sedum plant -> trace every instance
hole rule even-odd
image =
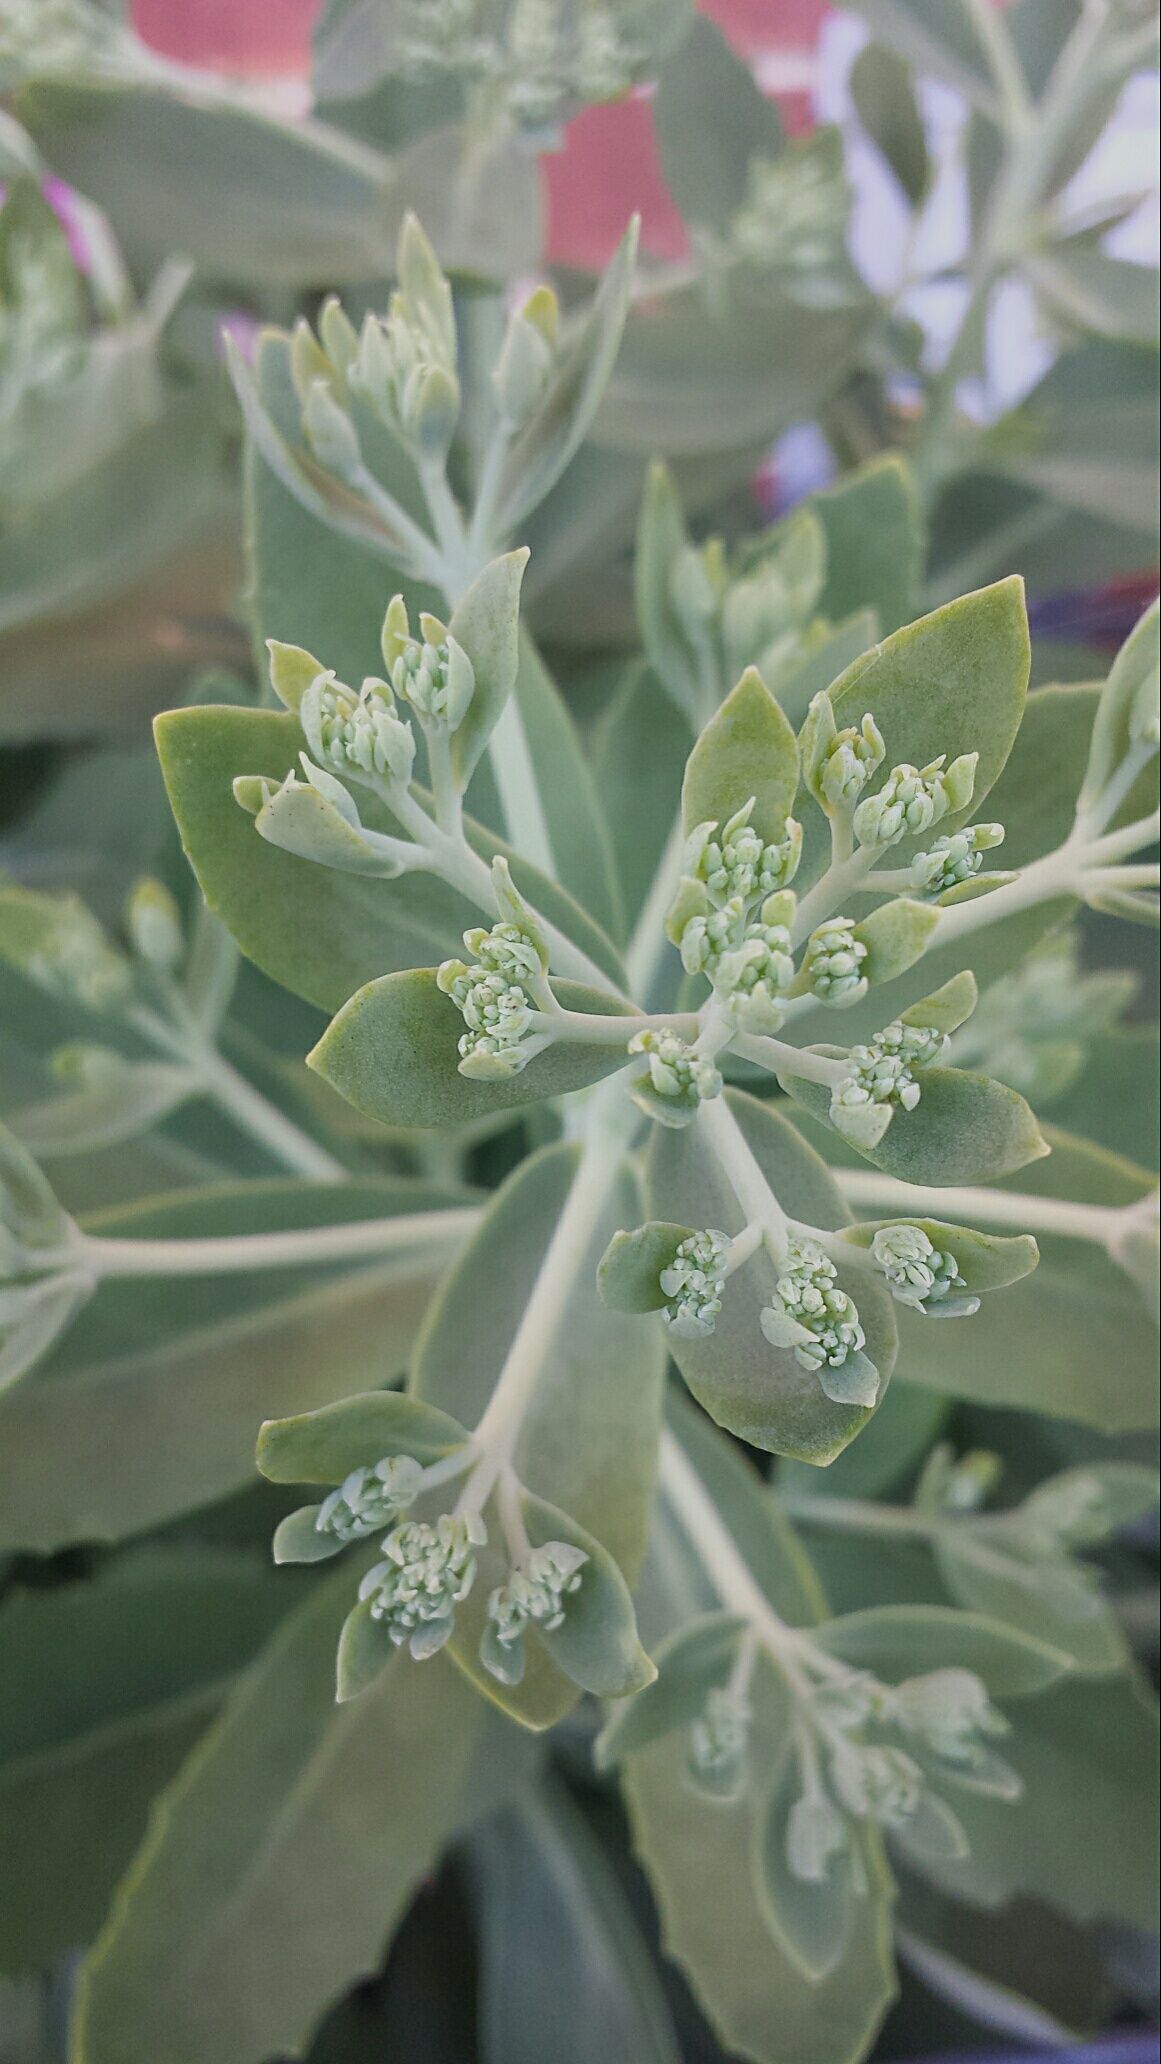
[[[639,296],[634,224],[589,297],[538,285],[503,296],[470,274],[434,186],[435,237],[402,212],[390,291],[301,294],[301,312],[228,356],[245,436],[245,552],[255,669],[195,675],[154,726],[167,815],[143,754],[76,754],[14,820],[0,902],[6,1124],[0,1138],[0,1655],[27,1697],[0,1700],[0,1823],[15,1866],[0,1912],[4,1967],[40,1971],[87,1944],[69,2007],[69,2064],[245,2064],[374,2054],[391,2020],[354,1994],[449,1847],[481,1957],[480,2055],[673,2061],[703,2043],[768,2064],[851,2064],[870,2055],[900,1979],[978,2027],[1078,2031],[1111,1999],[1099,1930],[1153,1925],[1148,1814],[1157,1729],[1141,1642],[1155,1422],[1157,1195],[1143,1123],[1149,1052],[1121,1021],[1137,983],[1108,962],[1157,917],[1158,606],[1148,609],[1098,680],[1035,687],[1022,579],[920,595],[920,494],[949,493],[967,424],[939,433],[954,396],[937,389],[911,466],[880,455],[761,529],[741,525],[728,497],[772,404],[717,433],[653,396],[678,331],[847,337],[835,406],[898,332],[849,267],[838,138],[787,146],[704,23],[671,58],[666,10],[517,5],[430,8],[326,10],[318,76],[338,105],[357,38],[388,84],[451,97],[427,139],[466,134],[505,165],[548,125],[662,67],[657,124],[695,233],[689,277]],[[127,95],[136,114],[183,88],[95,8],[59,8],[51,65],[38,75],[19,7],[0,14],[33,133],[69,137],[61,95]],[[709,82],[747,117],[710,155],[683,159],[672,139]],[[62,830],[92,817],[116,864],[74,887],[61,864]],[[661,1926],[663,1964],[626,1893],[622,1814]],[[634,509],[632,561],[592,577],[591,535]],[[552,627],[576,550],[590,665]],[[208,85],[183,108],[225,135],[259,117]],[[354,180],[373,169],[317,123],[309,146]],[[64,384],[86,377],[102,334],[70,342]],[[88,86],[69,73],[81,35],[105,54]],[[682,462],[720,438],[718,484]]]

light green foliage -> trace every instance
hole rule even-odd
[[[1140,10],[861,0],[875,38],[853,68],[853,107],[913,217],[906,281],[870,295],[847,254],[851,202],[837,130],[790,141],[747,65],[685,0],[328,0],[316,37],[310,118],[291,122],[232,79],[179,71],[110,17],[56,6],[33,48],[27,8],[0,0],[0,75],[21,90],[0,128],[0,650],[8,736],[86,741],[21,759],[0,787],[0,1551],[0,1826],[10,1853],[0,1964],[22,1975],[79,1951],[69,2064],[234,2064],[371,2054],[397,2043],[407,1961],[383,1958],[422,1883],[431,1975],[450,1992],[464,1960],[441,1917],[479,1946],[480,2001],[449,2003],[448,2038],[493,2064],[674,2063],[679,2041],[637,1897],[626,1903],[620,1789],[661,1935],[722,2047],[760,2064],[862,2064],[909,1963],[928,2050],[1106,2012],[1097,1923],[1149,1924],[1152,1713],[1140,1666],[1156,1482],[1135,1436],[1155,1425],[1157,1201],[1147,1148],[1147,1037],[1118,1021],[1144,991],[1118,920],[1156,921],[1157,615],[1149,611],[1111,663],[1046,646],[1031,676],[1025,595],[1093,587],[1148,562],[1143,287],[1103,245],[1138,197],[1082,218],[1069,185],[1146,51]],[[600,279],[545,265],[535,160],[577,108],[645,86],[688,253],[662,264],[628,226]],[[961,326],[934,370],[908,309],[925,284],[928,73],[964,94],[971,227]],[[1048,318],[1053,365],[1028,399],[988,429],[960,408],[1010,275]],[[758,525],[753,474],[789,423],[813,424],[834,461],[829,484]],[[152,759],[87,745],[164,704]],[[245,518],[217,495],[208,567],[189,548],[241,448]]]

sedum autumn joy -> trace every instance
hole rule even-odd
[[[1060,140],[1086,111],[1086,43],[1067,39],[1037,105],[1005,15],[982,34],[980,119],[1007,139],[957,368],[930,380],[905,453],[866,446],[912,344],[901,309],[867,294],[845,250],[849,197],[835,132],[795,143],[713,29],[656,7],[405,7],[382,54],[369,9],[332,6],[319,32],[319,115],[299,129],[150,58],[97,8],[57,7],[52,58],[35,71],[25,10],[0,7],[0,47],[29,125],[0,135],[23,182],[41,144],[86,133],[72,101],[170,113],[315,182],[364,183],[368,245],[397,230],[390,291],[362,245],[307,263],[254,298],[272,320],[224,345],[244,446],[246,609],[253,643],[188,678],[153,727],[167,814],[146,859],[74,891],[53,842],[95,806],[118,855],[156,770],[139,756],[19,818],[0,901],[13,1079],[0,1146],[0,1653],[29,1676],[39,1719],[0,1718],[0,1816],[27,1904],[0,1919],[0,1950],[23,1972],[89,1943],[72,2001],[71,2064],[250,2064],[363,2035],[354,1995],[438,1859],[455,1844],[487,1978],[481,2058],[584,2063],[598,1993],[633,2064],[676,2064],[682,2014],[756,2064],[859,2064],[905,1979],[1008,2032],[1095,2023],[1111,2000],[1101,1930],[1149,1926],[1154,1705],[1139,1660],[1155,1396],[1157,1210],[1131,952],[1157,914],[1158,610],[1154,602],[1095,678],[1034,686],[1024,543],[1061,535],[1047,480],[1012,474],[955,404],[993,284],[1020,266],[1064,323],[1081,259],[1031,135]],[[656,127],[691,241],[687,266],[641,267],[633,222],[593,291],[547,285],[510,233],[531,144],[660,70]],[[0,242],[0,425],[32,422],[22,339],[68,255],[22,186],[19,268]],[[742,487],[774,430],[817,413],[842,466],[776,521],[759,523]],[[876,44],[855,82],[916,209],[929,178],[907,65]],[[614,1867],[613,1793],[694,2009],[673,2004]],[[381,179],[351,79],[382,62],[382,91],[416,118]],[[131,312],[75,286],[69,380]],[[1098,44],[1105,94],[1133,69],[1139,9],[1117,8]],[[573,2025],[513,1983],[515,1939],[557,1978]],[[210,381],[191,322],[158,380]],[[775,424],[761,399],[785,352],[802,377]],[[197,246],[205,280],[249,276]],[[690,148],[705,109],[722,158]],[[824,337],[842,372],[810,386]]]

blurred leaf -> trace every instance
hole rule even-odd
[[[226,1704],[222,1715],[163,1798],[80,1981],[74,2039],[87,2064],[119,2064],[146,2056],[186,2064],[262,2064],[274,2053],[301,2053],[315,2025],[340,1992],[377,1967],[385,1942],[446,1841],[503,1793],[512,1767],[478,1699],[438,1658],[418,1666],[402,1655],[360,1701],[338,1708],[334,1702],[334,1650],[341,1620],[350,1601],[350,1573],[317,1584]]]
[[[777,109],[755,81],[750,65],[732,50],[721,30],[702,16],[660,74],[653,104],[654,121],[666,184],[685,222],[725,238],[746,197],[750,162],[755,155],[774,159],[783,148],[784,136]]]
[[[493,1822],[468,1846],[468,1868],[477,1893],[482,1955],[480,2018],[482,2064],[544,2064],[545,2057],[569,2058],[569,2064],[608,2064],[622,2058],[636,2064],[679,2064],[679,2051],[659,1978],[624,1891],[587,1823],[560,1787],[540,1787]]]
[[[827,580],[818,607],[830,620],[840,622],[856,610],[875,609],[885,635],[910,619],[916,604],[924,554],[923,522],[917,490],[907,464],[895,454],[886,454],[866,464],[810,498],[809,506],[823,523],[827,541]]]
[[[432,875],[414,874],[390,883],[343,874],[291,856],[264,842],[233,797],[231,783],[237,774],[257,774],[279,782],[294,768],[305,741],[296,720],[288,714],[213,706],[168,712],[158,720],[156,734],[163,772],[185,847],[209,905],[226,922],[244,952],[277,981],[333,1011],[376,975],[430,961],[432,953],[458,954],[465,926],[478,922],[478,909]],[[615,954],[606,939],[562,890],[514,855],[510,859],[517,886],[544,916],[561,925],[619,980]],[[468,824],[468,836],[484,855],[507,850],[494,836]],[[372,802],[361,802],[365,822],[391,822]]]
[[[253,1480],[253,1443],[261,1419],[310,1409],[344,1394],[385,1384],[403,1368],[434,1281],[447,1262],[447,1245],[371,1262],[198,1277],[107,1280],[44,1368],[0,1399],[0,1543],[46,1551],[70,1542],[120,1539],[219,1498]],[[216,1237],[393,1215],[464,1200],[460,1195],[403,1180],[364,1180],[340,1186],[278,1181],[205,1188],[174,1198],[148,1200],[86,1221],[104,1236]]]
[[[1042,1637],[1012,1629],[1002,1617],[990,1618],[979,1612],[903,1605],[867,1609],[826,1622],[817,1632],[816,1641],[828,1653],[892,1685],[929,1671],[958,1667],[976,1673],[995,1697],[1005,1700],[1043,1691],[1069,1672],[1068,1658],[1050,1645],[1048,1629]]]
[[[778,1269],[764,1250],[753,1257],[732,1283],[711,1337],[694,1341],[668,1336],[667,1343],[691,1391],[716,1422],[756,1446],[817,1464],[827,1464],[855,1435],[871,1415],[866,1407],[833,1403],[823,1391],[816,1372],[803,1368],[790,1349],[772,1348],[762,1333],[758,1315],[773,1295]],[[805,1223],[827,1228],[843,1225],[848,1217],[829,1171],[779,1113],[740,1092],[727,1091],[729,1106],[784,1210]],[[717,1156],[704,1146],[697,1130],[678,1133],[656,1126],[649,1148],[647,1186],[651,1214],[698,1227],[712,1226],[734,1236],[746,1220]],[[879,1373],[881,1397],[894,1363],[894,1326],[888,1294],[864,1272],[840,1271],[839,1285],[855,1296],[867,1339],[866,1352]]]
[[[978,33],[970,0],[854,0],[855,9],[868,23],[873,32],[922,73],[938,79],[963,94],[970,104],[988,110],[995,108],[996,94],[982,39]]]
[[[20,96],[21,119],[57,172],[106,210],[133,259],[149,267],[177,249],[193,258],[200,270],[252,285],[322,286],[376,276],[386,270],[399,216],[391,161],[318,123],[282,121],[240,101],[142,84],[75,80],[36,82]],[[247,196],[245,209],[237,206],[239,192]]]
[[[851,72],[851,93],[860,121],[894,174],[913,209],[924,199],[931,176],[924,129],[908,66],[894,51],[873,42],[860,51]]]
[[[247,1664],[295,1596],[270,1570],[245,1556],[217,1550],[153,1548],[114,1563],[92,1578],[51,1589],[10,1592],[0,1615],[0,1831],[5,1857],[0,1913],[0,1961],[6,1969],[42,1968],[93,1936],[119,1876],[143,1835],[150,1798],[169,1778],[204,1727],[234,1674]]]
[[[681,793],[682,822],[687,836],[705,820],[722,826],[753,797],[757,799],[749,824],[764,842],[780,842],[786,835],[786,823],[798,788],[798,752],[794,732],[755,668],[750,667],[699,735],[687,762]]]

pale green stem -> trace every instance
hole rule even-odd
[[[350,472],[350,484],[360,493],[382,521],[393,530],[410,554],[416,576],[435,585],[441,581],[442,559],[433,541],[400,504],[382,485],[364,462],[360,461]]]
[[[760,1224],[776,1259],[786,1251],[787,1219],[744,1135],[723,1096],[701,1102],[695,1122],[720,1164],[748,1224]]]
[[[862,847],[852,854],[832,864],[798,904],[791,932],[792,944],[796,946],[802,943],[818,925],[835,913],[848,895],[858,893],[877,893],[880,883],[868,879],[885,850]]]
[[[838,1083],[850,1070],[846,1060],[815,1054],[773,1037],[762,1035],[738,1035],[733,1043],[738,1054],[777,1075],[787,1074],[828,1085]]]
[[[469,543],[477,558],[486,560],[493,548],[491,533],[512,434],[510,426],[502,418],[495,423],[482,463],[469,532]]]
[[[1011,134],[1020,134],[1027,130],[1034,118],[1034,112],[1018,56],[1006,23],[990,0],[965,0],[973,27],[996,88],[1005,125]]]
[[[524,1416],[557,1336],[569,1294],[591,1248],[594,1234],[620,1164],[620,1150],[627,1145],[639,1117],[615,1080],[595,1092],[575,1177],[548,1244],[535,1282],[522,1314],[493,1394],[477,1427],[475,1438],[488,1455],[496,1473],[511,1461]]]
[[[929,1538],[936,1529],[930,1516],[905,1508],[874,1504],[866,1501],[779,1491],[778,1504],[783,1513],[792,1519],[835,1531],[888,1536]]]
[[[558,1006],[553,1012],[539,1011],[534,1018],[537,1028],[551,1032],[555,1038],[587,1043],[628,1046],[629,1040],[642,1030],[653,1029],[673,1031],[683,1038],[694,1039],[700,1026],[697,1013],[669,1013],[621,1015],[590,1014],[568,1010]]]
[[[1083,787],[1077,805],[1073,838],[1084,839],[1102,832],[1130,793],[1136,781],[1157,751],[1156,745],[1145,739],[1131,747],[1095,798]]]
[[[430,1249],[433,1257],[445,1257],[465,1240],[480,1222],[481,1210],[474,1205],[443,1210],[318,1227],[231,1236],[181,1239],[128,1239],[78,1232],[75,1245],[59,1257],[105,1278],[243,1273],[261,1269],[310,1265],[374,1256],[387,1257]]]
[[[187,1064],[194,1079],[192,1087],[209,1097],[237,1125],[291,1172],[311,1179],[327,1181],[345,1179],[349,1172],[343,1164],[298,1126],[227,1061],[193,1018],[179,992],[171,987],[166,992],[177,1021],[171,1023],[145,1007],[129,1013],[129,1022],[158,1050]]]
[[[673,822],[646,898],[636,923],[633,942],[628,949],[626,964],[630,985],[635,994],[642,994],[647,1002],[664,938],[664,924],[680,878],[680,863],[686,840],[680,813]],[[647,957],[649,965],[648,975],[642,967]]]
[[[910,1220],[925,1216],[945,1222],[980,1221],[1022,1232],[1053,1234],[1105,1246],[1123,1215],[1124,1207],[1089,1205],[1077,1202],[975,1186],[939,1188],[913,1184],[870,1170],[836,1169],[832,1172],[846,1201],[859,1207]]]
[[[1138,889],[1157,888],[1161,879],[1157,863],[1097,869],[1086,873],[1082,880],[1087,893],[1099,893],[1101,889]]]

